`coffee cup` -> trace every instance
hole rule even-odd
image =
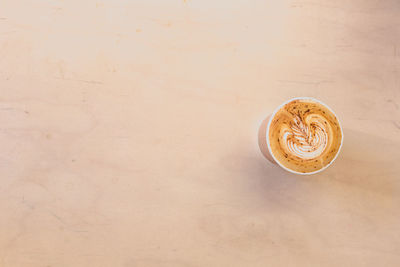
[[[303,175],[308,175],[318,173],[329,167],[335,160],[339,154],[343,143],[343,132],[339,121],[336,115],[331,108],[321,101],[311,97],[297,97],[284,102],[273,111],[273,113],[266,117],[260,125],[258,135],[258,141],[259,147],[263,155],[271,162],[292,173]]]

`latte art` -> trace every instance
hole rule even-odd
[[[342,135],[340,126],[337,119],[331,110],[322,104],[311,99],[296,99],[286,104],[276,112],[271,120],[268,134],[267,135],[271,152],[278,163],[288,168],[297,172],[310,173],[318,170],[329,164],[335,157],[341,146]]]
[[[300,117],[296,116],[291,124],[290,128],[284,128],[281,132],[283,133],[281,138],[282,142],[282,147],[284,147],[288,154],[291,154],[300,158],[309,159],[314,158],[321,155],[325,149],[327,145],[328,136],[327,135],[327,125],[322,122],[320,118],[311,115],[308,121],[311,121],[308,123],[304,122]]]

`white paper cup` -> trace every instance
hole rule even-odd
[[[341,126],[340,122],[337,116],[334,112],[329,106],[322,102],[314,98],[310,97],[296,97],[298,98],[293,98],[283,103],[275,109],[273,113],[266,117],[262,122],[259,128],[258,137],[258,141],[259,147],[262,153],[268,160],[274,164],[278,165],[287,171],[296,174],[305,175],[309,175],[318,173],[324,170],[330,166],[336,159],[340,152],[343,144],[343,130]],[[340,146],[336,154],[330,163],[318,170],[311,172],[304,173],[295,171],[290,169],[286,167],[275,158],[271,150],[269,139],[269,131],[272,120],[275,116],[278,111],[285,105],[295,100],[310,100],[318,103],[326,107],[337,119],[341,132],[341,141]]]

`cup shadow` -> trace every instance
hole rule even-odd
[[[239,188],[235,188],[234,192],[247,195],[246,201],[251,201],[252,205],[264,208],[283,208],[294,209],[296,205],[296,200],[308,198],[322,189],[326,191],[326,186],[354,186],[358,190],[367,190],[388,196],[395,194],[395,189],[399,184],[397,177],[400,172],[400,165],[396,161],[400,156],[400,144],[386,139],[349,129],[344,129],[344,141],[341,152],[335,162],[325,170],[319,173],[305,176],[293,174],[270,162],[261,154],[257,146],[257,151],[249,149],[245,151],[236,151],[235,155],[242,155],[227,160],[233,162],[236,178],[240,179]]]
[[[289,209],[292,208],[290,202],[300,194],[303,194],[302,189],[303,185],[311,177],[296,175],[285,170],[278,165],[272,163],[263,156],[257,144],[255,144],[253,149],[248,149],[240,151],[236,151],[229,156],[225,157],[223,164],[230,169],[232,182],[229,184],[233,187],[229,189],[231,196],[239,201],[248,203],[247,208],[253,207],[255,209],[264,209],[267,207],[271,209],[281,209],[283,206]]]

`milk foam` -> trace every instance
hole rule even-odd
[[[282,137],[280,138],[281,142],[281,145],[288,153],[303,159],[311,159],[320,156],[327,146],[328,135],[327,128],[327,124],[324,124],[322,120],[318,116],[309,115],[303,119],[298,116],[294,116],[293,123],[291,123],[290,127],[287,127],[281,131]]]
[[[269,148],[275,160],[281,165],[291,170],[302,173],[311,173],[323,168],[333,160],[340,149],[342,140],[342,131],[338,121],[334,113],[327,107],[318,101],[306,98],[304,99],[295,99],[284,104],[276,111],[270,121],[267,135]]]

